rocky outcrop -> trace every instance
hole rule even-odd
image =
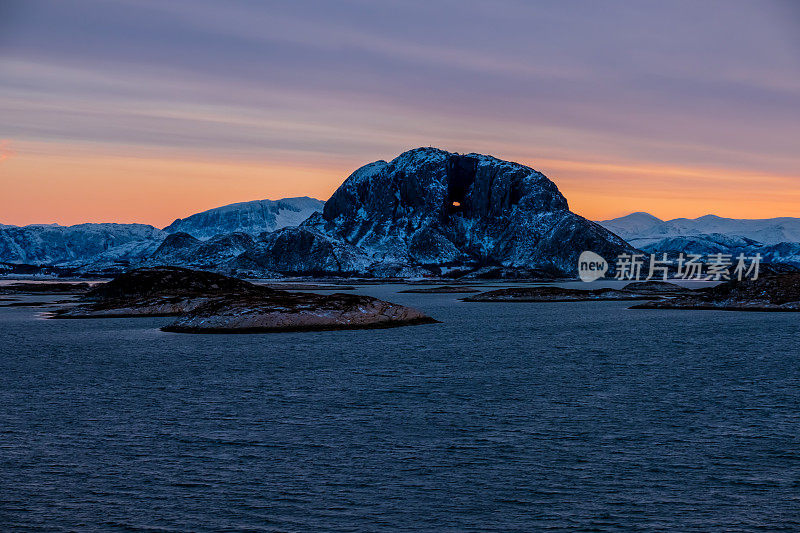
[[[675,298],[654,301],[634,306],[637,309],[686,309],[709,310],[766,311],[800,311],[800,273],[788,273],[764,275],[755,280],[733,280],[710,288],[693,291],[687,295]]]
[[[499,289],[464,298],[463,301],[470,302],[558,302],[605,300],[632,300],[651,299],[650,295],[645,296],[634,293],[605,288],[601,289],[585,290],[547,286],[543,287],[528,287]]]
[[[199,240],[186,233],[180,232],[167,236],[155,252],[142,263],[149,265],[176,265],[207,270],[224,271],[235,270],[235,266],[231,266],[240,255],[253,251],[256,247],[253,237],[244,233],[233,233],[216,236],[207,240]]]
[[[288,274],[323,275],[352,275],[365,272],[370,263],[368,256],[363,251],[344,240],[325,233],[311,226],[303,226],[283,229],[275,232],[263,234],[254,249],[239,256],[231,265],[243,269],[260,269]]]
[[[174,267],[136,269],[89,291],[82,300],[80,305],[64,308],[54,313],[53,318],[109,318],[155,316],[179,316],[178,320],[163,329],[178,332],[258,332],[372,328],[379,328],[437,322],[417,310],[366,296],[342,294],[322,295],[281,291],[214,273]]]
[[[196,271],[178,267],[156,267],[138,269],[122,275],[109,282],[97,286],[87,294],[87,298],[104,300],[113,299],[123,299],[156,296],[192,296],[200,294],[207,295],[221,295],[235,293],[243,293],[262,292],[261,287],[245,281],[210,272]]]
[[[412,308],[366,296],[347,294],[319,295],[276,291],[272,294],[256,297],[233,297],[210,302],[183,315],[167,326],[163,327],[164,331],[188,333],[241,333],[382,328],[433,323],[437,321]]]
[[[668,296],[689,294],[693,290],[671,282],[652,280],[647,281],[641,281],[629,283],[623,287],[622,291],[646,295]]]
[[[268,293],[272,290],[241,280],[210,272],[196,271],[178,267],[155,267],[137,269],[119,276],[110,282],[102,284],[94,288],[85,295],[80,305],[63,309],[56,313],[55,318],[129,317],[136,316],[173,316],[186,312],[211,300],[238,294],[254,295]]]

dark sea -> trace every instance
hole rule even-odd
[[[416,306],[443,323],[383,330],[237,335],[184,335],[158,331],[170,318],[43,320],[38,308],[0,308],[0,531],[442,531],[457,532],[602,531],[800,531],[800,314],[705,311],[629,310],[626,302],[513,304],[460,302],[457,295],[398,294],[400,284],[359,288],[361,292]]]

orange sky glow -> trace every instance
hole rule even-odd
[[[147,223],[162,228],[181,216],[226,204],[256,199],[307,196],[326,199],[351,172],[366,161],[346,160],[320,161],[307,166],[289,162],[177,157],[150,154],[134,157],[77,147],[59,152],[48,146],[25,144],[14,150],[8,141],[0,145],[0,174],[3,190],[0,200],[0,223],[20,225],[39,223],[75,224],[85,222]],[[645,165],[633,162],[613,164],[551,159],[520,159],[520,162],[541,171],[556,183],[574,211],[590,219],[601,220],[643,209],[663,219],[700,216],[710,213],[733,218],[767,218],[777,216],[800,216],[800,191],[792,186],[796,176],[757,173],[715,168]]]
[[[800,217],[800,9],[791,2],[690,2],[485,2],[481,1],[439,2],[202,2],[186,0],[119,2],[10,0],[0,10],[0,224],[138,222],[163,227],[179,217],[234,202],[304,195],[325,200],[356,168],[379,159],[389,160],[409,149],[428,145],[459,153],[477,152],[529,165],[553,179],[576,213],[598,221],[642,210],[664,219],[712,214],[734,218]]]

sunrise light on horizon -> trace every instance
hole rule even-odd
[[[178,217],[233,202],[293,196],[327,198],[351,172],[370,161],[393,158],[412,147],[433,146],[452,151],[485,153],[531,166],[553,179],[576,213],[597,221],[643,210],[664,219],[712,214],[735,218],[800,217],[800,39],[800,10],[791,2],[637,2],[560,4],[488,3],[329,3],[103,2],[88,0],[76,2],[5,2],[0,10],[0,186],[0,224],[138,222],[163,227]]]

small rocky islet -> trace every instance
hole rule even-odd
[[[91,289],[91,285],[86,282],[48,282],[32,281],[30,282],[19,282],[6,285],[0,286],[0,295],[36,294],[43,295],[52,295],[85,293]]]
[[[202,333],[232,333],[377,328],[433,323],[438,321],[415,309],[366,296],[349,294],[323,295],[282,291],[219,274],[176,267],[152,267],[133,270],[91,290],[76,305],[58,310],[51,317],[61,319],[138,317],[149,316],[177,316],[176,321],[164,327],[163,331]]]
[[[211,272],[191,270],[179,267],[153,267],[132,270],[92,289],[83,295],[76,306],[67,307],[55,312],[53,318],[119,318],[145,316],[176,316],[192,310],[212,300],[247,294],[266,294],[272,290],[242,280]]]
[[[592,289],[580,289],[559,287],[550,285],[526,287],[514,287],[494,290],[461,299],[468,302],[562,302],[603,300],[608,301],[642,300],[681,295],[691,290],[672,283],[659,281],[632,282],[621,289],[604,288]]]
[[[744,311],[800,311],[800,272],[767,274],[756,279],[731,280],[712,287],[692,289],[664,281],[633,282],[620,289],[603,288],[597,289],[578,289],[549,286],[516,287],[494,290],[463,298],[467,302],[555,302],[643,300],[640,304],[633,305],[631,309],[733,310]]]
[[[350,294],[340,294],[324,295],[273,291],[269,294],[255,295],[240,295],[213,300],[178,317],[175,322],[162,328],[163,331],[191,333],[264,332],[384,328],[397,326],[433,323],[438,322],[415,309],[367,296]]]
[[[694,290],[678,297],[654,300],[633,306],[634,309],[678,309],[744,311],[800,311],[800,272],[788,272],[758,277],[757,279],[735,280],[728,281],[713,287]]]
[[[34,301],[26,300],[20,301],[18,296],[45,296],[62,295],[70,298],[76,295],[82,294],[90,290],[91,286],[88,282],[32,281],[21,281],[16,283],[12,283],[0,286],[0,308],[9,307],[45,307],[53,304],[53,302],[47,301]],[[55,303],[64,303],[70,301],[66,298]]]
[[[470,286],[462,285],[442,285],[444,286],[425,287],[421,287],[403,290],[399,291],[399,293],[408,293],[431,294],[454,294],[473,293],[480,292],[479,289]]]

